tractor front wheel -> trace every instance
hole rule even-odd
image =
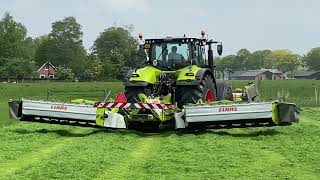
[[[205,76],[202,80],[200,84],[195,86],[181,86],[177,87],[176,94],[176,100],[178,104],[178,107],[181,108],[185,105],[188,104],[195,104],[199,102],[199,101],[206,102],[211,102],[216,100],[216,89],[215,85],[211,76]]]

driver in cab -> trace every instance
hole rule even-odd
[[[182,55],[178,53],[177,52],[177,47],[175,46],[174,45],[171,49],[171,53],[169,53],[168,58],[168,65],[171,67],[175,65],[175,64],[179,64],[183,62],[185,60],[183,56],[184,55]]]

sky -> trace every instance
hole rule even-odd
[[[182,36],[185,34],[190,37],[199,37],[201,30],[205,30],[208,36],[218,41],[222,41],[224,45],[224,55],[235,54],[239,49],[246,48],[252,51],[263,49],[288,49],[299,54],[306,54],[311,48],[320,47],[320,13],[319,9],[320,5],[320,0],[215,0],[106,0],[0,0],[0,17],[7,11],[14,17],[16,21],[20,22],[27,27],[29,36],[34,37],[47,34],[51,31],[51,24],[55,21],[60,20],[68,16],[74,16],[81,25],[84,33],[83,40],[85,47],[89,50],[95,40],[103,30],[114,25],[120,26],[134,24],[133,36],[137,36],[141,31],[145,38],[164,37],[169,36]]]

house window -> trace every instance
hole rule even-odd
[[[54,75],[52,74],[50,74],[49,77],[50,79],[54,79]]]
[[[45,75],[41,74],[40,77],[41,79],[45,79]]]
[[[49,70],[49,66],[45,66],[45,70],[48,71]]]

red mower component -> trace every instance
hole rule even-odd
[[[215,97],[213,92],[211,91],[213,90],[208,89],[210,90],[207,90],[205,97],[205,102],[211,102],[215,101]]]
[[[127,103],[127,100],[124,92],[120,92],[117,96],[115,100],[114,99],[114,103]]]

